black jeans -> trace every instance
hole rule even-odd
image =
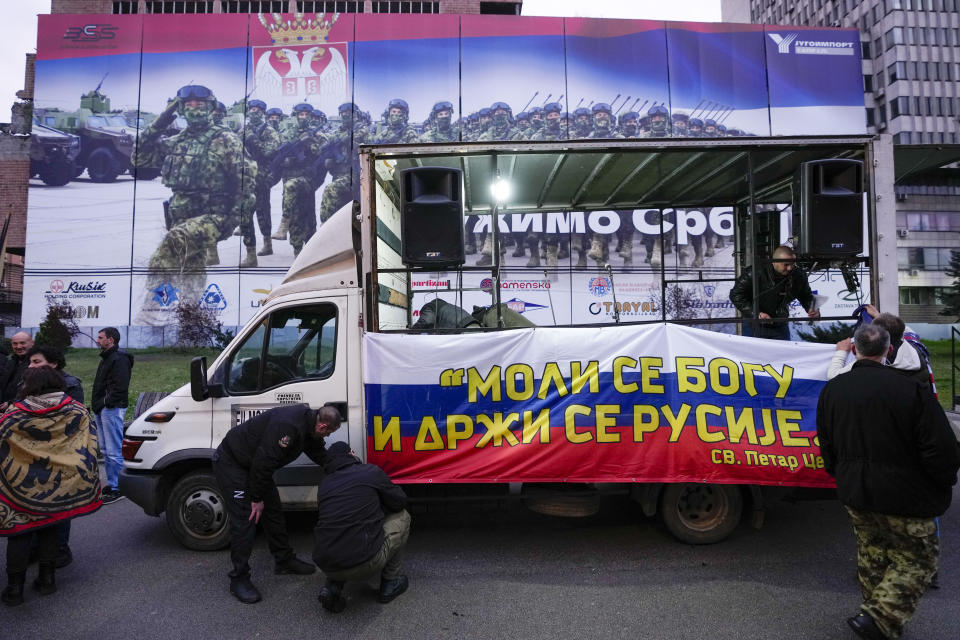
[[[30,531],[17,535],[7,537],[6,568],[8,574],[21,573],[27,570],[32,539],[36,536],[38,548],[38,561],[42,564],[54,564],[59,544],[58,531],[58,526],[48,526],[34,532]]]
[[[248,577],[250,572],[249,561],[256,535],[256,524],[249,520],[251,511],[249,498],[247,497],[248,477],[248,470],[240,466],[222,451],[218,450],[213,459],[213,471],[219,485],[229,517],[231,538],[231,560],[234,568],[229,574],[231,578]],[[260,521],[264,527],[267,537],[268,546],[277,563],[281,564],[292,558],[294,554],[288,539],[278,491],[275,486],[263,496],[264,508]]]

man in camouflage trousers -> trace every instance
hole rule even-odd
[[[257,256],[272,255],[271,218],[270,192],[275,180],[270,169],[270,164],[280,144],[279,134],[265,121],[266,104],[259,100],[252,100],[247,103],[247,127],[245,127],[244,146],[246,153],[257,163],[258,171],[255,186],[255,211],[260,232],[263,238],[263,249],[256,253],[256,237],[253,224],[254,210],[245,209],[242,213],[240,231],[247,255],[241,263],[240,267],[257,267]]]
[[[304,245],[316,231],[317,226],[315,194],[318,187],[315,166],[326,142],[326,138],[311,126],[313,107],[305,102],[294,106],[293,111],[295,126],[287,130],[284,148],[278,149],[278,160],[283,182],[283,215],[288,219],[289,241],[296,257]]]
[[[333,135],[328,145],[324,162],[326,170],[330,173],[332,180],[325,188],[322,197],[320,218],[322,224],[353,197],[355,179],[359,190],[359,171],[356,154],[354,150],[355,146],[366,142],[368,131],[354,103],[344,103],[338,107],[341,122],[340,127]]]
[[[151,276],[179,277],[182,299],[198,300],[205,284],[208,252],[216,252],[217,241],[231,233],[240,220],[240,212],[253,206],[257,166],[243,152],[242,143],[235,133],[212,122],[217,100],[208,88],[198,85],[186,85],[177,92],[177,98],[140,136],[134,159],[135,167],[161,167],[162,183],[172,191],[172,196],[164,205],[166,234],[150,259],[148,267]],[[188,123],[187,128],[173,136],[165,138],[161,135],[173,120],[176,113],[183,115]],[[155,277],[148,280],[148,288],[156,286]]]
[[[898,639],[937,570],[939,547],[935,518],[943,514],[950,504],[960,462],[960,449],[946,418],[928,384],[904,376],[882,362],[891,351],[889,333],[877,324],[862,325],[855,333],[853,349],[857,359],[851,370],[828,381],[820,394],[817,410],[817,430],[825,471],[836,478],[838,496],[850,515],[858,545],[858,574],[863,600],[859,614],[848,619],[848,623],[859,637],[871,640]]]

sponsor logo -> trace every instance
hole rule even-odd
[[[601,297],[607,294],[611,289],[611,283],[609,278],[604,276],[598,276],[590,279],[588,283],[588,289],[591,294],[598,297]]]
[[[850,41],[820,40],[798,40],[799,33],[792,33],[784,35],[769,33],[769,37],[777,46],[779,54],[790,54],[791,43],[793,47],[793,53],[800,55],[804,54],[821,55],[855,55],[854,43]]]
[[[115,38],[119,27],[109,24],[89,24],[81,27],[68,27],[63,37],[64,40],[76,42],[95,42],[103,40],[111,40]]]
[[[500,286],[501,290],[545,290],[551,288],[551,283],[547,280],[519,281],[504,280],[500,280]],[[484,278],[480,284],[481,290],[488,293],[493,290],[493,278]]]
[[[250,308],[258,308],[264,305],[267,298],[272,291],[272,284],[266,289],[260,288],[251,290],[255,293],[263,297],[261,297],[250,301]]]
[[[164,283],[151,290],[153,296],[152,300],[164,308],[170,307],[173,304],[179,300],[179,289],[174,287],[169,283]]]
[[[547,308],[547,306],[529,302],[517,298],[513,298],[505,303],[508,308],[520,314],[530,311]]]
[[[638,316],[641,315],[653,315],[658,313],[656,303],[651,301],[619,301],[615,303],[611,301],[606,301],[602,302],[592,302],[588,307],[588,311],[593,315],[599,315],[602,313],[612,316],[615,311],[621,316],[630,315]]]
[[[716,285],[704,284],[703,288],[705,295],[712,298],[716,290]]]
[[[99,305],[92,305],[84,306],[80,305],[72,308],[73,319],[95,319],[99,317],[99,312],[100,308]]]
[[[50,282],[48,289],[45,292],[45,296],[49,299],[58,297],[70,300],[89,298],[105,298],[107,291],[107,283],[99,281],[90,281],[86,282],[70,281],[67,283],[63,280],[59,279],[55,279]]]
[[[448,288],[449,288],[450,284],[450,280],[438,280],[429,279],[425,280],[412,281],[412,287]]]
[[[200,305],[208,309],[219,311],[226,309],[227,305],[227,301],[220,288],[216,283],[212,283],[207,288],[200,298]]]

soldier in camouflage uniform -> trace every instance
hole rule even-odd
[[[290,143],[283,158],[279,159],[281,175],[283,182],[283,212],[288,221],[289,241],[294,252],[294,256],[298,255],[303,246],[316,231],[317,223],[315,193],[317,188],[315,166],[327,139],[320,133],[311,128],[312,106],[306,103],[299,103],[293,109],[296,127],[288,130],[284,139],[284,143]]]
[[[624,136],[616,131],[615,124],[615,118],[610,105],[606,103],[594,103],[591,108],[593,119],[593,129],[588,137],[602,139],[622,139]],[[590,239],[588,257],[596,261],[599,266],[609,262],[609,235],[589,232]]]
[[[318,109],[314,109],[311,116],[311,126],[316,130],[322,133],[326,133],[328,121],[324,112]]]
[[[427,122],[426,130],[420,138],[420,142],[435,143],[450,142],[459,140],[459,136],[452,124],[453,107],[452,103],[446,101],[436,102],[433,107]]]
[[[525,132],[529,129],[530,123],[530,118],[529,113],[524,111],[517,114],[515,119],[516,121],[516,129],[513,140],[525,140]]]
[[[580,107],[574,110],[571,137],[579,139],[590,138],[593,130],[591,112],[589,108],[584,107]]]
[[[937,569],[939,548],[935,519],[949,508],[960,462],[960,450],[947,420],[929,385],[884,364],[884,358],[891,353],[889,332],[876,323],[859,327],[853,338],[857,360],[850,371],[829,380],[820,393],[817,408],[817,432],[825,471],[836,479],[838,497],[848,511],[858,543],[858,574],[863,600],[859,613],[846,621],[860,637],[874,639],[899,638]]]
[[[629,111],[619,116],[618,125],[618,132],[625,138],[637,138],[641,137],[639,127],[639,114],[633,111]]]
[[[339,105],[340,127],[331,137],[326,149],[324,164],[333,181],[325,187],[322,197],[320,218],[323,223],[352,199],[358,199],[359,183],[359,166],[355,147],[366,142],[369,134],[362,115],[353,102]]]
[[[530,231],[526,235],[525,242],[530,251],[530,257],[526,266],[531,268],[540,266],[540,254],[542,246],[546,259],[547,267],[553,269],[557,268],[560,245],[560,239],[557,234],[547,234],[543,231],[539,232]],[[544,126],[532,135],[531,140],[540,141],[553,141],[565,139],[561,128],[562,106],[559,102],[551,102],[543,106],[543,113],[545,117]]]
[[[647,137],[652,138],[670,137],[669,122],[669,113],[666,107],[662,105],[655,105],[648,110],[647,115],[649,119],[649,125],[650,129]]]
[[[717,129],[717,123],[712,119],[705,119],[703,122],[702,137],[710,138],[719,137]]]
[[[276,180],[270,169],[270,164],[280,144],[279,134],[265,121],[266,104],[259,100],[250,100],[247,104],[247,124],[244,137],[244,150],[259,165],[255,187],[255,211],[260,232],[263,238],[263,249],[256,253],[256,237],[253,225],[253,210],[243,210],[240,225],[241,236],[246,250],[246,256],[241,263],[241,267],[257,267],[257,256],[273,255],[272,247],[271,230],[272,226],[270,197],[271,189]]]
[[[207,87],[187,84],[178,91],[176,100],[148,127],[141,133],[133,160],[136,167],[161,167],[162,183],[172,191],[172,196],[165,204],[166,234],[150,259],[148,266],[151,276],[174,273],[180,276],[181,299],[198,300],[205,283],[208,251],[216,252],[216,243],[235,228],[244,209],[253,207],[257,166],[243,152],[242,142],[235,134],[213,123],[212,116],[217,101]],[[162,134],[174,119],[176,113],[184,115],[188,127],[174,136],[163,138]],[[158,277],[151,277],[148,287],[155,287]]]
[[[418,136],[414,128],[409,125],[409,107],[406,101],[396,98],[390,101],[384,113],[384,122],[378,128],[373,137],[372,144],[404,144],[417,142]]]
[[[543,118],[543,111],[542,107],[531,107],[528,112],[530,121],[529,127],[524,131],[522,133],[525,139],[530,139],[538,132],[542,129],[544,123]]]
[[[682,113],[674,113],[671,118],[672,134],[675,137],[688,137],[688,129],[689,115]]]
[[[501,141],[510,140],[515,132],[513,126],[512,111],[509,105],[504,102],[494,102],[490,108],[490,125],[478,140],[483,141]],[[481,113],[481,122],[483,117]]]

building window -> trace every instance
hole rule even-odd
[[[376,0],[371,3],[372,12],[377,13],[439,13],[439,2],[401,0],[379,1]]]
[[[877,37],[873,42],[873,48],[875,57],[881,58],[883,49],[882,48],[882,37]]]
[[[886,0],[885,3],[886,12],[888,13],[895,10],[899,10],[903,8],[902,5],[902,0]]]
[[[209,13],[213,12],[213,0],[196,0],[156,1],[148,0],[145,4],[146,13],[157,14],[186,14]]]
[[[521,15],[521,2],[488,2],[480,1],[480,14],[511,15]]]
[[[887,67],[888,81],[891,83],[901,80],[907,79],[906,64],[902,62],[895,62]]]
[[[904,44],[903,27],[894,27],[886,32],[885,39],[886,48],[889,49],[896,45]]]
[[[910,132],[900,132],[894,136],[894,144],[910,144]]]
[[[905,97],[899,97],[890,101],[891,118],[895,118],[904,115],[910,115],[910,109],[909,98]]]
[[[346,1],[340,0],[336,1],[332,0],[301,0],[297,2],[297,10],[301,13],[364,13],[364,5],[363,0],[350,0]]]
[[[873,79],[871,75],[863,75],[864,88],[864,92],[871,93],[873,90]]]
[[[116,1],[112,3],[112,14],[134,14],[138,13],[138,4],[137,0],[126,0],[124,1]]]
[[[866,126],[871,127],[875,127],[875,112],[874,108],[866,108]]]
[[[861,55],[864,60],[871,58],[870,51],[870,41],[861,41]]]
[[[228,0],[222,4],[222,11],[225,13],[281,13],[286,12],[288,8],[286,0]]]

